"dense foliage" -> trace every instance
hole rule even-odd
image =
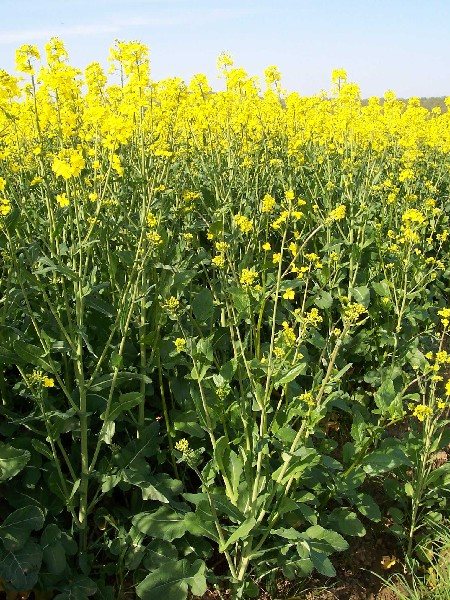
[[[336,70],[331,94],[307,97],[283,91],[276,67],[267,68],[265,89],[223,54],[218,63],[226,90],[213,93],[205,77],[151,81],[147,48],[137,43],[117,43],[111,52],[113,85],[95,62],[82,73],[69,65],[63,44],[55,38],[46,47],[46,63],[40,68],[37,48],[25,45],[16,52],[20,79],[0,70],[0,368],[0,479],[1,483],[0,580],[6,590],[34,590],[37,598],[119,598],[131,587],[139,598],[176,600],[204,593],[207,585],[230,589],[235,597],[258,595],[258,586],[272,575],[299,579],[314,571],[333,577],[333,553],[347,550],[351,536],[363,536],[372,523],[383,523],[398,539],[408,561],[425,560],[428,526],[448,519],[450,463],[437,459],[449,443],[448,329],[450,113],[422,108],[418,100],[398,101],[392,92],[362,104],[358,87]]]

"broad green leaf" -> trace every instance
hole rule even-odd
[[[57,272],[63,275],[68,279],[74,281],[79,281],[79,278],[76,272],[60,262],[57,265],[51,258],[44,256],[39,258],[38,264],[46,265],[34,271],[35,274],[44,274],[48,272]]]
[[[49,524],[44,530],[41,537],[41,547],[43,551],[43,559],[50,573],[54,575],[57,575],[63,572],[67,565],[64,546],[61,540],[61,532],[55,524]]]
[[[54,600],[86,600],[97,592],[97,584],[86,576],[78,576],[68,584],[61,588],[61,593],[55,596]]]
[[[21,364],[38,366],[48,372],[53,374],[53,368],[50,363],[43,359],[44,353],[43,349],[31,344],[28,344],[20,340],[13,341],[13,349],[19,359],[17,363]]]
[[[356,513],[345,508],[337,508],[328,516],[328,523],[340,531],[345,535],[361,537],[365,535],[366,531],[362,523],[357,517]]]
[[[198,293],[194,295],[191,301],[192,311],[193,309],[194,316],[197,320],[203,322],[207,320],[212,317],[214,310],[214,306],[212,293],[209,289],[205,288]]]
[[[50,447],[46,444],[40,440],[33,438],[31,441],[33,448],[38,452],[47,458],[51,460],[53,459],[53,455]]]
[[[114,373],[108,373],[110,374],[103,375],[96,378],[89,387],[89,391],[97,392],[106,389],[110,389],[114,378]],[[140,380],[142,376],[138,373],[121,371],[116,378],[116,384],[117,386],[125,382],[128,382],[132,380]],[[145,382],[149,384],[152,381],[147,377],[145,377]]]
[[[306,530],[305,536],[311,540],[322,540],[328,543],[334,551],[342,551],[347,549],[349,545],[345,539],[337,532],[332,530],[326,529],[319,525],[314,525]]]
[[[204,564],[202,560],[197,560],[192,563],[185,559],[166,563],[148,575],[136,588],[136,595],[143,600],[160,600],[164,598],[168,600],[185,600],[187,596],[189,586],[191,586],[193,595],[203,595],[206,590],[206,581],[204,575]]]
[[[17,590],[31,590],[37,582],[42,562],[42,550],[39,545],[30,540],[13,552],[9,551],[0,551],[0,578],[11,585]]]
[[[397,395],[394,385],[393,381],[387,378],[383,381],[381,385],[378,389],[374,396],[375,403],[382,413],[386,412],[391,404],[395,399]]]
[[[0,442],[0,482],[7,481],[19,473],[26,465],[29,461],[31,456],[29,451],[12,447]]]
[[[359,493],[357,497],[356,507],[360,513],[375,522],[381,521],[381,513],[380,509],[378,505],[370,495],[362,493]]]
[[[219,546],[219,551],[224,552],[230,545],[234,544],[238,540],[246,538],[255,526],[257,521],[253,517],[249,517],[238,527],[236,528],[230,536],[225,542],[225,544]]]
[[[327,309],[331,307],[333,302],[333,298],[331,294],[327,291],[323,290],[320,295],[315,301],[316,306],[322,309]]]
[[[41,509],[34,505],[30,505],[19,509],[7,516],[0,527],[0,537],[6,550],[15,552],[25,545],[32,531],[42,529],[44,522],[44,515]]]
[[[219,541],[219,539],[214,521],[212,520],[205,520],[202,518],[203,514],[202,511],[197,510],[196,513],[187,513],[185,518],[185,522],[187,531],[193,535],[200,537],[205,537],[213,540],[217,542]]]
[[[291,527],[292,528],[282,528],[276,529],[272,531],[272,534],[291,540],[302,539],[302,536],[303,537],[301,533],[295,529]]]
[[[300,363],[287,371],[281,378],[276,380],[273,385],[277,386],[284,385],[292,381],[297,377],[302,374],[306,373],[307,363]]]
[[[325,554],[312,550],[310,556],[312,562],[315,569],[321,574],[327,577],[333,577],[337,574],[329,558]]]
[[[371,284],[373,289],[374,289],[375,293],[382,297],[389,297],[390,295],[390,291],[388,283],[386,280],[384,280],[380,282],[375,282]]]
[[[410,462],[400,447],[393,447],[391,448],[386,448],[383,450],[373,452],[365,457],[362,462],[362,466],[365,472],[369,475],[378,475],[388,471],[390,471],[400,466],[410,464]]]
[[[283,485],[287,483],[291,479],[295,479],[299,477],[307,470],[319,463],[320,457],[315,449],[303,447],[296,451],[292,456],[287,453],[282,453],[283,463],[277,470],[272,473],[272,479]],[[286,462],[289,465],[286,467]]]
[[[186,531],[185,516],[178,513],[167,506],[163,506],[153,513],[142,513],[135,515],[132,521],[133,525],[141,532],[152,537],[169,541],[182,537]]]
[[[354,301],[361,304],[366,308],[369,306],[370,300],[370,289],[366,286],[358,286],[360,287],[352,288],[349,290],[353,297]]]
[[[145,555],[143,560],[143,564],[145,568],[151,571],[176,560],[178,556],[177,550],[175,546],[168,541],[155,539],[150,542],[147,546]]]
[[[122,412],[130,410],[139,404],[142,398],[142,394],[136,390],[135,392],[131,392],[120,395],[118,399],[113,404],[110,413],[107,417],[109,421],[114,421]],[[102,420],[106,418],[106,415],[104,412],[101,416]]]
[[[243,466],[241,458],[233,451],[231,450],[229,460],[229,469],[230,483],[234,493],[234,498],[236,498],[238,494],[238,490],[241,474],[242,474]]]

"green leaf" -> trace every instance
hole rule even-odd
[[[67,585],[61,588],[61,593],[55,596],[54,600],[87,600],[91,596],[95,594],[97,590],[97,585],[89,577],[84,576],[77,577]]]
[[[212,499],[215,507],[219,514],[223,514],[229,517],[232,521],[240,523],[244,520],[244,516],[242,512],[224,495],[218,494],[213,494]]]
[[[33,271],[36,274],[44,274],[48,272],[55,272],[59,273],[63,275],[70,280],[75,281],[80,281],[77,273],[65,265],[61,263],[56,264],[53,260],[45,256],[39,258],[39,263],[46,266]]]
[[[272,473],[272,479],[283,485],[287,483],[291,478],[295,479],[299,477],[307,470],[319,463],[320,457],[316,450],[312,448],[300,447],[292,456],[286,452],[282,454],[283,463],[277,470]],[[287,468],[284,465],[289,461]]]
[[[37,582],[42,562],[42,550],[39,545],[32,541],[28,541],[26,544],[19,548],[14,552],[9,551],[5,552],[0,552],[0,578],[12,585],[17,590],[23,591],[32,589]]]
[[[21,364],[38,366],[48,372],[53,374],[53,368],[48,362],[43,359],[44,353],[43,349],[31,344],[28,344],[20,340],[13,341],[13,349],[19,359],[18,363]]]
[[[141,392],[135,391],[137,392],[131,392],[120,395],[117,401],[113,403],[110,414],[108,416],[108,420],[113,421],[124,411],[129,411],[140,403],[142,396]],[[105,413],[102,413],[101,418],[105,419],[106,415]]]
[[[30,459],[30,452],[22,449],[17,449],[0,442],[0,482],[7,481],[19,473],[26,465]]]
[[[229,442],[227,436],[223,436],[217,440],[214,449],[214,457],[218,467],[223,476],[226,478],[226,493],[230,500],[235,503],[237,498],[237,487],[242,470],[242,463],[239,458],[230,448]],[[234,454],[234,461],[232,458],[232,454]],[[236,477],[237,479],[237,485],[232,485],[236,483]]]
[[[301,363],[290,369],[279,379],[274,382],[275,387],[286,384],[294,380],[298,376],[305,373],[307,367],[307,363]]]
[[[392,379],[386,378],[378,389],[374,396],[375,403],[382,413],[386,412],[391,404],[395,399],[397,395]]]
[[[233,451],[230,452],[229,467],[229,471],[230,483],[234,493],[234,498],[237,498],[238,494],[238,489],[241,475],[243,470],[243,466],[241,458]]]
[[[171,541],[181,537],[185,534],[186,530],[185,516],[179,514],[175,511],[167,506],[163,506],[153,513],[142,513],[135,515],[132,521],[133,525],[141,532],[155,538]]]
[[[89,387],[89,391],[96,392],[106,389],[110,389],[114,378],[114,373],[109,373],[96,378]],[[142,376],[138,373],[122,371],[117,375],[116,380],[116,384],[117,386],[125,382],[129,382],[131,380],[140,380]],[[145,383],[151,383],[151,380],[147,377],[145,377]]]
[[[147,545],[146,552],[143,562],[144,567],[149,570],[153,570],[158,568],[177,559],[178,554],[175,546],[169,542],[162,540],[154,539]]]
[[[310,556],[312,562],[315,569],[321,574],[327,577],[333,577],[337,574],[329,558],[323,553],[312,550]]]
[[[327,291],[323,290],[320,295],[315,301],[316,306],[322,309],[327,309],[331,307],[333,302],[333,298],[331,294]]]
[[[115,312],[114,307],[109,303],[104,300],[97,294],[90,294],[85,297],[84,302],[86,307],[92,308],[94,310],[110,318],[114,316]]]
[[[342,551],[348,549],[349,545],[345,539],[337,532],[332,530],[326,529],[319,525],[314,525],[306,530],[305,535],[308,539],[313,540],[322,540],[328,543],[334,551]]]
[[[300,532],[295,529],[291,527],[292,528],[282,528],[276,529],[272,531],[272,534],[291,540],[301,539],[304,537],[303,536]]]
[[[205,566],[202,560],[197,560],[192,563],[185,559],[179,561],[167,563],[149,574],[136,588],[136,595],[143,600],[160,600],[165,597],[168,600],[185,600],[188,592],[188,586],[191,586],[193,595],[203,595],[206,590],[206,581],[204,575]]]
[[[328,516],[328,523],[340,531],[345,535],[361,537],[365,535],[366,531],[362,523],[358,518],[355,512],[353,512],[345,508],[337,508]]]
[[[203,322],[207,320],[212,317],[214,310],[214,306],[212,292],[206,288],[194,295],[191,304],[194,315],[197,320]]]
[[[375,522],[381,521],[381,513],[380,509],[378,505],[370,495],[362,493],[359,493],[357,497],[356,507],[360,513]]]
[[[370,300],[370,289],[366,286],[359,286],[361,287],[352,288],[351,287],[349,291],[353,297],[354,301],[361,304],[366,308],[369,306]]]
[[[41,509],[34,505],[30,505],[19,509],[7,516],[0,527],[0,537],[6,550],[15,552],[19,549],[24,546],[33,530],[38,530],[42,528],[44,523],[44,515]]]
[[[207,513],[208,520],[204,518],[204,512],[200,509],[198,507],[195,513],[187,513],[185,518],[186,530],[193,535],[200,537],[206,537],[215,541],[218,543],[219,539],[213,519],[208,518],[212,515]]]
[[[51,460],[53,460],[53,455],[49,446],[40,440],[33,438],[31,441],[33,448],[38,452],[47,458]]]
[[[61,540],[61,530],[54,524],[49,524],[44,530],[41,537],[41,547],[43,551],[43,558],[51,574],[57,575],[63,572],[67,565],[64,546]]]
[[[384,280],[380,282],[375,282],[371,284],[373,289],[374,289],[375,293],[382,297],[389,297],[390,295],[390,291],[388,283],[386,280]]]
[[[400,466],[410,464],[410,462],[402,450],[398,447],[392,447],[382,450],[373,452],[365,457],[362,462],[362,466],[365,472],[369,475],[379,475],[387,471],[390,471]]]
[[[219,545],[219,551],[223,552],[232,544],[239,540],[247,537],[250,532],[256,525],[256,521],[253,517],[249,517],[237,528],[233,532],[223,545]]]

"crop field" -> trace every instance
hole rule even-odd
[[[398,100],[393,92],[364,101],[343,70],[333,71],[329,92],[307,97],[284,90],[278,68],[268,66],[261,81],[247,74],[224,53],[217,62],[224,90],[213,91],[205,75],[152,81],[147,47],[137,42],[117,42],[110,52],[110,75],[96,62],[81,71],[71,66],[63,43],[54,37],[42,53],[28,44],[16,50],[16,75],[0,71],[0,586],[7,598],[46,600],[232,598],[304,598],[310,581],[331,587],[362,543],[374,560],[364,566],[388,579],[397,573],[406,586],[412,577],[427,593],[396,598],[449,598],[450,506],[450,260],[450,112],[422,107],[418,99]]]

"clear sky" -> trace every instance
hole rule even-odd
[[[283,74],[283,84],[288,90],[311,94],[330,87],[330,74],[333,68],[346,68],[350,80],[360,84],[363,96],[378,95],[391,88],[400,96],[450,96],[450,0],[142,0],[0,0],[0,69],[13,70],[15,48],[27,42],[42,46],[54,34],[65,40],[73,64],[82,67],[94,60],[106,64],[108,49],[116,39],[142,41],[150,46],[153,79],[177,75],[187,80],[195,73],[206,72],[214,87],[216,83],[216,58],[222,50],[231,53],[236,63],[253,75],[262,75],[265,66],[276,64]]]

